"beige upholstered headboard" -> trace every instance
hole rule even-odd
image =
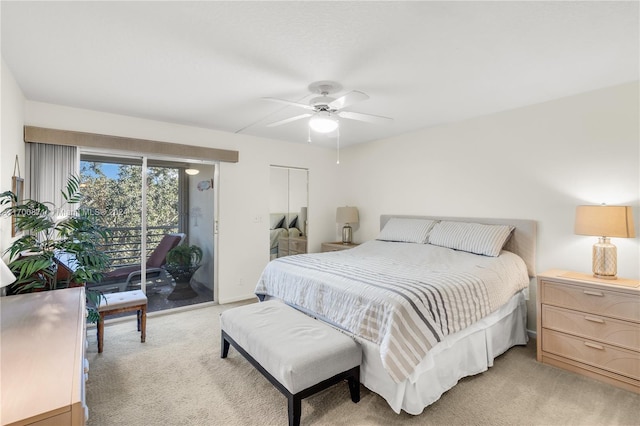
[[[393,217],[408,218],[420,218],[434,220],[441,220],[490,224],[513,225],[515,229],[511,237],[505,246],[504,249],[520,256],[524,261],[527,267],[528,273],[531,278],[536,276],[535,256],[536,252],[536,222],[532,220],[522,219],[475,218],[471,217],[455,217],[433,216],[399,215],[380,215],[380,229],[382,229],[388,220]]]

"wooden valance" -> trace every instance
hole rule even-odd
[[[158,141],[98,134],[38,127],[32,126],[24,126],[24,138],[25,142],[107,149],[140,153],[203,160],[208,160],[235,163],[239,161],[239,152],[237,151],[203,147]]]

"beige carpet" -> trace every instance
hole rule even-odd
[[[219,358],[219,313],[236,304],[210,307],[148,319],[147,342],[141,345],[134,320],[107,326],[105,330],[105,346],[103,354],[98,354],[94,330],[90,330],[87,356],[90,363],[89,379],[87,383],[87,402],[90,410],[88,426],[129,425],[133,426],[160,425],[287,425],[286,399],[231,347],[228,359]],[[351,403],[346,382],[302,401],[302,425],[622,425],[640,424],[640,396],[552,367],[535,362],[535,342],[530,342],[529,346],[513,348],[496,360],[494,367],[480,375],[464,379],[420,415],[395,414],[381,397],[363,387],[361,401],[357,404]]]

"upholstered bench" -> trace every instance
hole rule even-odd
[[[146,295],[139,289],[134,291],[128,291],[105,294],[100,299],[100,303],[97,309],[99,313],[100,317],[98,321],[97,328],[98,352],[103,353],[104,325],[104,321],[106,316],[137,310],[137,325],[138,329],[141,333],[141,342],[145,343],[146,335],[146,314],[148,301]]]
[[[357,403],[360,399],[359,368],[362,356],[361,348],[353,339],[326,324],[314,319],[279,301],[268,301],[234,308],[223,312],[220,317],[221,333],[221,357],[226,359],[231,344],[272,383],[288,400],[289,425],[299,425],[301,416],[301,400],[333,385],[347,379],[352,401]]]

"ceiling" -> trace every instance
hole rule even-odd
[[[453,122],[639,79],[639,2],[340,2],[246,2],[183,2],[15,2],[1,1],[1,43],[3,59],[13,73],[26,98],[31,100],[295,142],[307,142],[306,119],[271,129],[266,124],[306,112],[301,109],[267,101],[262,97],[275,97],[307,104],[312,96],[306,87],[317,80],[337,80],[344,88],[337,96],[359,89],[371,97],[346,109],[395,118],[391,124],[381,125],[341,119],[340,146],[376,140],[443,123]],[[313,143],[335,147],[335,138],[313,135]]]

